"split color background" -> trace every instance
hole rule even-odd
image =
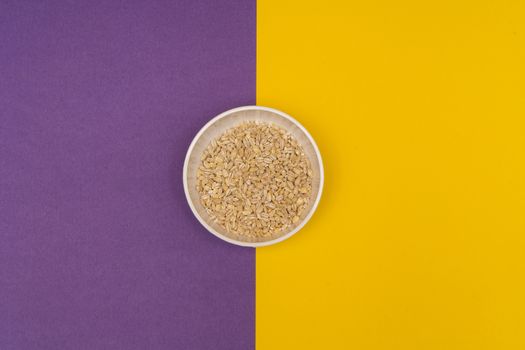
[[[0,2],[0,349],[375,349],[525,349],[525,7],[520,1],[397,1],[223,1],[65,2]],[[253,250],[227,245],[209,234],[193,218],[185,202],[180,179],[184,154],[195,132],[212,116],[234,106],[254,103],[275,107],[293,115],[312,133],[322,151],[326,173],[325,191],[318,212],[300,233],[279,245]]]

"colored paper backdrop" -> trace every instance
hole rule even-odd
[[[326,1],[226,0],[171,1],[89,2],[0,2],[0,349],[481,349],[525,349],[525,257],[525,8],[520,1]],[[323,156],[326,174],[325,189],[318,211],[302,231],[284,243],[255,250],[228,245],[205,231],[191,214],[184,197],[181,180],[183,157],[192,137],[207,120],[230,107],[255,103],[278,108],[297,118],[315,138]]]
[[[254,251],[222,243],[197,223],[186,203],[182,186],[182,163],[193,134],[210,118],[228,108],[255,102],[255,5],[254,1],[218,1],[47,2],[3,2],[0,9],[0,349],[248,349],[254,347]]]
[[[314,219],[297,235],[282,244],[257,251],[256,349],[401,349],[525,349],[525,255],[525,3],[517,1],[327,1],[315,2],[259,0],[257,24],[257,103],[283,109],[300,120],[318,142],[325,164],[325,192]]]

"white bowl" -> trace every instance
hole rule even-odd
[[[226,111],[211,119],[196,135],[190,145],[186,155],[183,171],[183,182],[185,194],[189,205],[194,215],[207,230],[224,241],[241,246],[254,247],[259,247],[278,243],[290,237],[300,230],[309,220],[315,211],[321,196],[324,179],[324,173],[321,156],[316,143],[308,132],[297,120],[282,112],[271,108],[256,106],[243,106]],[[255,242],[242,241],[228,237],[224,229],[211,220],[200,201],[198,192],[196,188],[196,173],[201,161],[201,155],[210,142],[221,135],[227,130],[244,121],[256,121],[256,120],[274,124],[290,132],[301,145],[311,162],[313,174],[312,191],[312,196],[309,207],[301,217],[299,221],[294,225],[283,235],[269,241]]]

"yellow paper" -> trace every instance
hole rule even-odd
[[[317,212],[302,231],[279,245],[257,249],[256,345],[258,350],[293,349],[447,349],[525,349],[525,1],[300,1],[258,0],[257,29],[257,104],[278,108],[298,119],[317,141],[325,164],[325,190]]]

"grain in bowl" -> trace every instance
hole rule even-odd
[[[309,160],[297,140],[289,133],[273,124],[257,121],[247,121],[233,127],[216,139],[212,140],[201,157],[201,164],[197,171],[197,189],[200,195],[200,200],[210,218],[222,227],[231,238],[252,241],[266,241],[284,235],[291,226],[297,223],[309,205],[312,189],[312,169]]]
[[[292,236],[306,224],[313,214],[321,197],[324,175],[320,153],[312,137],[295,119],[280,111],[270,108],[258,106],[243,106],[224,112],[209,121],[195,136],[188,149],[184,163],[183,174],[184,191],[191,210],[202,225],[211,233],[223,240],[240,246],[259,247],[280,242]]]

